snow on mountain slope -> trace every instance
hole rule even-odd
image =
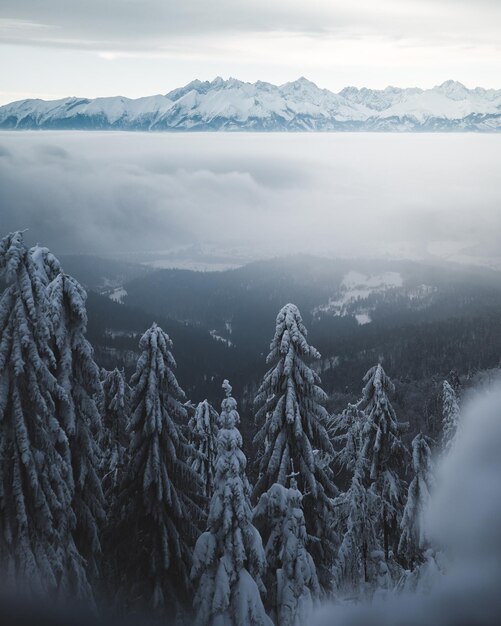
[[[388,87],[382,90],[347,87],[337,94],[318,87],[310,81],[304,78],[278,86],[260,81],[252,84],[233,79],[225,80],[219,77],[210,82],[196,80],[167,94],[133,99],[118,96],[92,99],[73,97],[55,101],[23,100],[0,107],[0,128],[164,130],[426,130],[501,130],[501,90],[477,88],[469,89],[456,81],[449,81],[430,89]]]
[[[360,325],[371,323],[371,309],[367,300],[372,293],[381,293],[387,290],[402,287],[404,282],[400,273],[390,271],[377,275],[367,276],[357,271],[352,270],[345,275],[340,285],[339,293],[336,298],[330,298],[326,304],[319,305],[312,312],[317,317],[326,314],[336,316],[354,315]]]

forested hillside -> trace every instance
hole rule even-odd
[[[487,269],[398,261],[333,260],[308,256],[291,257],[258,262],[234,270],[215,272],[199,272],[184,270],[153,270],[131,264],[85,257],[64,257],[73,272],[88,288],[89,336],[96,350],[96,360],[105,367],[123,366],[131,375],[137,355],[137,345],[140,334],[154,320],[168,330],[175,343],[179,378],[191,396],[218,402],[221,380],[228,376],[241,399],[242,412],[251,432],[253,394],[266,368],[264,361],[277,312],[286,301],[297,304],[308,327],[311,339],[323,358],[314,366],[321,375],[330,410],[340,410],[357,396],[363,375],[373,363],[381,360],[397,381],[396,407],[405,411],[413,433],[424,423],[432,430],[437,418],[437,394],[442,380],[454,369],[466,381],[479,371],[499,365],[501,350],[501,284],[498,273]],[[116,290],[121,290],[120,303],[110,300]]]
[[[420,593],[447,571],[447,551],[426,534],[423,513],[435,488],[434,460],[451,455],[461,428],[462,405],[469,390],[498,365],[501,352],[501,286],[495,272],[392,262],[369,263],[298,257],[261,262],[227,272],[152,271],[121,262],[73,257],[67,260],[75,276],[46,247],[27,248],[20,231],[0,240],[0,269],[3,288],[0,303],[0,566],[6,589],[55,600],[81,601],[118,615],[143,615],[178,623],[286,626],[306,623],[322,601],[361,602],[399,591]]]

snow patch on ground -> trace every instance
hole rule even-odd
[[[116,287],[109,295],[109,299],[110,299],[115,302],[121,304],[123,304],[125,298],[128,294],[124,287]]]
[[[313,312],[316,316],[328,314],[335,316],[339,316],[354,315],[360,325],[371,323],[370,308],[364,303],[372,293],[380,293],[390,289],[402,287],[404,282],[400,273],[390,271],[375,275],[366,275],[357,271],[350,271],[344,277],[340,286],[340,291],[336,298],[330,298],[328,302],[315,308]]]
[[[421,284],[407,291],[407,294],[410,299],[414,301],[417,300],[424,300],[430,297],[434,293],[438,291],[437,287],[429,286],[431,285]]]
[[[369,323],[372,321],[370,315],[367,313],[359,313],[361,314],[356,314],[355,317],[359,325],[364,325]]]
[[[217,341],[224,343],[229,347],[233,346],[234,345],[232,341],[224,337],[223,337],[216,332],[218,331],[214,329],[209,331],[211,337]]]
[[[117,330],[110,328],[106,328],[104,332],[105,332],[105,336],[113,339],[119,337],[124,337],[131,338],[135,339],[140,337],[141,333],[134,331]]]
[[[211,271],[224,271],[241,267],[242,263],[223,262],[199,261],[187,259],[156,259],[158,260],[143,263],[143,265],[156,269],[182,269],[194,271],[208,272]]]

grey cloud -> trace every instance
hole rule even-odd
[[[12,43],[61,46],[102,50],[173,50],[181,43],[187,47],[197,44],[188,38],[195,36],[248,33],[313,33],[319,35],[358,38],[374,35],[395,39],[418,39],[440,43],[447,40],[458,40],[463,45],[473,42],[497,42],[496,20],[501,17],[500,5],[492,0],[466,1],[452,4],[450,0],[399,0],[382,0],[377,3],[366,1],[352,2],[328,1],[309,3],[299,0],[253,0],[218,0],[212,3],[201,0],[185,0],[178,2],[171,0],[118,0],[75,2],[64,0],[4,0],[0,9],[0,18],[4,17],[4,24],[0,23],[0,41]]]
[[[234,241],[245,241],[255,249],[256,257],[263,253],[281,254],[297,250],[338,255],[378,255],[401,241],[424,255],[430,242],[448,240],[484,245],[501,238],[501,182],[497,174],[499,143],[496,136],[447,135],[289,134],[179,134],[28,132],[0,133],[0,232],[29,227],[29,237],[61,252],[116,252],[155,250],[201,242],[224,246]]]

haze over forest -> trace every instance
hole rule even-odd
[[[193,246],[207,246],[214,257],[222,251],[232,265],[264,257],[303,252],[330,256],[395,257],[426,259],[430,256],[478,263],[496,266],[501,228],[501,180],[498,175],[501,136],[493,135],[438,135],[338,134],[334,135],[228,134],[165,135],[64,132],[0,133],[0,194],[2,231],[28,227],[27,241],[42,241],[58,253],[122,254],[170,250]],[[148,256],[149,262],[162,255]]]

